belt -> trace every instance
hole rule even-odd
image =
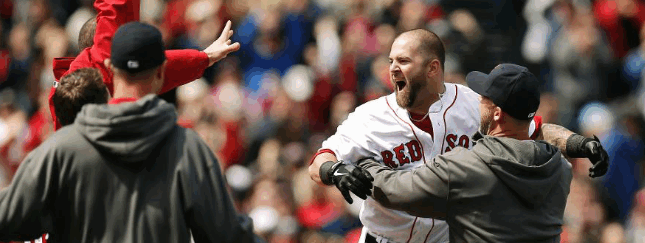
[[[389,241],[388,239],[378,236],[376,236],[376,237],[372,235],[368,232],[366,235],[364,243],[388,243]]]

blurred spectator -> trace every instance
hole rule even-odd
[[[338,191],[333,189],[332,187],[324,187],[316,184],[312,184],[313,190],[312,197],[301,205],[297,210],[298,218],[303,227],[310,229],[317,229],[326,232],[343,235],[353,229],[361,226],[357,217],[349,214],[346,209],[344,200]],[[361,203],[360,200],[356,203]]]
[[[488,46],[485,33],[474,16],[470,11],[463,9],[459,9],[452,12],[448,18],[450,25],[453,30],[447,39],[448,43],[448,51],[452,53],[452,58],[459,57],[459,67],[453,67],[454,70],[447,70],[446,73],[452,73],[457,71],[463,74],[473,71],[482,70],[491,70],[490,65],[492,64],[485,61],[488,54],[486,47]],[[447,61],[446,65],[446,69],[450,69],[448,63]]]
[[[204,109],[200,115],[200,118],[195,123],[193,128],[197,133],[205,142],[207,145],[213,152],[219,160],[223,170],[225,169],[229,162],[221,159],[221,149],[226,141],[226,135],[221,126],[218,119],[215,111],[211,109]],[[179,125],[186,126],[190,126],[189,124],[183,123]]]
[[[297,231],[297,222],[293,216],[293,212],[291,203],[290,190],[288,190],[287,183],[283,182],[279,182],[266,177],[259,180],[254,187],[253,192],[245,206],[254,222],[254,230],[270,242],[275,238],[294,238]]]
[[[330,119],[329,123],[331,128],[333,128],[330,132],[332,135],[335,131],[336,127],[342,123],[348,116],[352,112],[353,112],[357,105],[357,101],[355,96],[350,92],[343,92],[334,97],[332,101],[331,108]]]
[[[547,1],[535,0],[529,0],[525,5],[523,11],[523,15],[527,22],[528,26],[522,45],[522,55],[529,63],[542,63],[545,59],[548,52],[548,41],[554,30],[549,23],[549,19],[547,12],[552,9],[554,5],[561,4],[559,3],[564,1],[549,0]]]
[[[645,72],[642,72],[641,75],[641,83],[640,87],[636,92],[635,99],[636,97],[636,108],[640,109],[640,110],[642,117],[645,117]]]
[[[605,98],[609,83],[607,78],[612,61],[611,52],[599,29],[595,26],[593,16],[589,13],[579,11],[574,13],[571,22],[566,22],[561,30],[556,33],[551,48],[550,61],[553,78],[554,92],[559,101],[559,124],[575,128],[575,114],[584,103]]]
[[[571,184],[569,196],[567,200],[567,205],[565,209],[564,218],[565,225],[562,235],[561,242],[586,242],[599,238],[599,230],[604,220],[604,212],[598,201],[598,197],[595,191],[592,183],[586,175],[575,174]]]
[[[307,102],[309,125],[312,132],[321,132],[326,130],[328,125],[329,111],[329,107],[331,103],[331,99],[336,91],[337,84],[333,80],[333,73],[329,73],[321,68],[322,65],[317,64],[324,58],[319,58],[319,56],[326,52],[314,44],[308,44],[303,53],[305,64],[313,69],[313,90]]]
[[[338,70],[339,61],[341,53],[341,41],[338,32],[339,28],[335,18],[331,16],[321,17],[314,25],[314,37],[316,41],[317,53],[315,53],[315,59],[310,61],[304,61],[306,62],[317,70],[319,74],[325,77],[328,77]]]
[[[376,57],[372,63],[371,68],[371,75],[365,91],[365,95],[364,100],[367,101],[375,99],[388,94],[393,91],[393,85],[390,80],[389,67],[389,61],[387,56],[382,54]]]
[[[218,125],[223,133],[223,142],[219,151],[220,161],[226,165],[236,164],[242,162],[245,150],[247,146],[244,142],[244,128],[246,115],[250,110],[248,94],[244,88],[240,86],[239,81],[235,75],[224,72],[220,74],[221,79],[218,81],[218,85],[211,92],[211,99],[213,100],[205,105],[214,106],[218,119]]]
[[[645,21],[645,3],[639,0],[599,0],[594,2],[593,10],[599,24],[607,35],[616,58],[623,58],[629,50],[639,45],[639,31]]]
[[[556,123],[557,119],[558,111],[558,102],[557,98],[553,95],[549,93],[543,93],[541,97],[540,105],[536,114],[542,117],[542,122],[545,123]]]
[[[23,158],[23,151],[21,146],[26,136],[27,120],[27,116],[23,111],[19,110],[16,101],[16,94],[10,89],[6,89],[0,92],[0,157],[1,167],[12,175],[14,174]],[[9,182],[12,176],[9,176],[8,180],[1,183]]]
[[[645,68],[645,24],[643,24],[640,30],[640,45],[632,49],[627,55],[624,60],[622,71],[623,77],[628,84],[631,91],[636,91],[643,86],[643,81],[641,77]]]
[[[13,1],[11,0],[0,0],[0,20],[1,20],[0,24],[5,31],[10,25],[11,23],[11,18],[13,14],[14,7],[13,6]]]
[[[408,1],[403,1],[399,18],[398,25],[398,29],[399,33],[407,31],[424,27],[426,21],[425,16],[429,9],[423,1],[419,0],[410,0]]]
[[[354,1],[342,31],[342,46],[343,54],[340,61],[339,76],[339,84],[340,90],[359,93],[363,93],[366,84],[370,73],[370,63],[376,51],[376,39],[373,32],[374,23],[369,17],[367,1]]]
[[[602,230],[600,242],[605,243],[625,243],[625,233],[622,225],[618,223],[614,222],[605,226]]]
[[[38,96],[37,103],[38,110],[31,117],[28,122],[28,135],[26,140],[24,144],[24,148],[25,153],[29,153],[33,150],[44,141],[53,133],[54,129],[54,125],[48,103],[49,93],[51,86],[47,85],[42,85]]]
[[[205,103],[205,99],[208,93],[209,86],[204,79],[201,78],[190,83],[177,87],[177,99],[178,122],[182,127],[193,128],[195,124],[200,118],[204,109]]]
[[[628,222],[627,221],[626,236],[627,242],[632,243],[642,242],[645,238],[645,189],[641,189],[634,198],[635,203],[633,208]]]
[[[477,21],[482,30],[486,34],[482,36],[486,45],[486,54],[485,59],[480,59],[484,66],[477,70],[492,70],[498,63],[507,62],[522,64],[523,62],[520,50],[522,36],[526,27],[524,18],[519,15],[526,1],[500,0],[493,1],[483,0],[453,0],[451,1],[439,1],[443,10],[449,14],[459,9],[464,9],[469,11]]]
[[[65,31],[69,40],[70,48],[75,54],[71,56],[76,56],[80,50],[78,41],[80,32],[83,26],[89,19],[94,17],[95,15],[93,8],[89,7],[82,7],[73,12],[69,18],[67,23],[65,25]]]
[[[300,62],[302,52],[311,31],[307,26],[302,5],[294,9],[283,9],[271,4],[267,3],[266,6],[252,6],[247,16],[236,31],[236,41],[240,42],[242,48],[236,54],[239,58],[244,75],[244,85],[252,92],[259,90],[261,86],[261,80],[264,74],[268,71],[274,70],[281,76],[290,66]]]
[[[607,173],[602,179],[602,183],[607,193],[605,201],[609,203],[610,217],[616,217],[621,222],[625,222],[630,209],[632,208],[633,199],[636,192],[639,188],[639,184],[642,179],[641,175],[642,171],[638,169],[641,162],[645,155],[645,145],[640,135],[641,124],[639,114],[632,110],[623,113],[616,117],[609,110],[607,106],[595,104],[590,104],[583,108],[579,119],[582,124],[582,134],[589,135],[596,134],[607,151],[610,159],[610,166]],[[625,105],[629,107],[634,105]]]
[[[21,110],[28,112],[29,110],[29,102],[24,101],[27,96],[27,79],[30,69],[32,51],[30,45],[30,35],[29,30],[26,25],[20,24],[13,27],[9,33],[7,44],[8,44],[9,50],[0,50],[1,60],[0,67],[2,75],[0,75],[0,90],[7,88],[12,89],[16,93],[19,102],[18,104]]]

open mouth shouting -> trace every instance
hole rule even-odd
[[[413,102],[416,96],[415,87],[411,82],[402,75],[400,74],[398,75],[392,75],[391,79],[392,79],[394,86],[394,90],[396,95],[397,103],[402,107],[406,108],[411,106],[415,102]]]
[[[408,84],[407,85],[407,80],[401,75],[393,75],[392,74],[391,79],[393,82],[395,87],[394,87],[396,92],[400,92],[404,90],[404,89]],[[400,77],[397,77],[398,76]]]
[[[397,91],[401,91],[405,88],[407,83],[406,82],[405,80],[397,80],[399,81],[395,81],[396,92]]]

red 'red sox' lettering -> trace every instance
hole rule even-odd
[[[393,160],[393,154],[392,152],[388,150],[385,150],[381,152],[382,158],[385,165],[392,168],[396,168],[397,166]]]
[[[411,163],[419,161],[423,158],[423,152],[421,148],[420,143],[416,140],[412,140],[404,144],[401,144],[395,147],[391,150],[387,150],[381,151],[381,154],[384,164],[391,168],[395,168]],[[394,157],[396,157],[396,162],[394,161]]]
[[[395,154],[400,166],[410,163],[410,161],[408,157],[404,154],[404,146],[405,145],[401,144],[400,145],[394,148]]]
[[[411,142],[406,143],[406,147],[407,147],[409,152],[411,156],[412,161],[416,162],[422,159],[423,153],[421,149],[420,143],[416,140],[409,141]]]
[[[462,135],[459,137],[455,134],[450,134],[446,135],[446,140],[447,146],[444,152],[448,152],[455,148],[455,147],[460,146],[465,148],[468,149],[470,145],[470,139],[467,135]]]

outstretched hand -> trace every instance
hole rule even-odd
[[[213,42],[210,46],[209,46],[203,51],[208,55],[209,61],[209,66],[211,66],[215,63],[226,57],[230,53],[239,50],[240,46],[239,42],[231,43],[230,39],[234,32],[231,28],[232,24],[230,20],[228,20],[219,38]]]

